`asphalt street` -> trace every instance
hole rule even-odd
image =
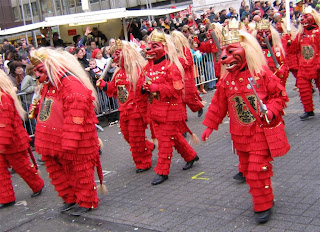
[[[118,124],[113,124],[104,128],[104,132],[99,132],[99,136],[104,142],[103,153],[101,157],[104,174],[104,181],[108,188],[108,194],[100,197],[99,207],[78,218],[66,214],[60,214],[58,210],[63,203],[52,187],[44,166],[39,166],[46,184],[43,195],[36,198],[30,198],[32,192],[18,175],[14,174],[12,178],[16,194],[17,202],[13,207],[0,210],[0,231],[57,231],[61,232],[82,231],[201,231],[277,231],[320,231],[320,182],[319,178],[320,164],[319,150],[320,111],[318,90],[314,94],[315,112],[317,116],[307,121],[300,121],[299,116],[304,112],[297,92],[293,90],[295,80],[291,75],[287,83],[287,90],[290,100],[284,117],[288,139],[292,148],[286,156],[277,158],[273,161],[274,169],[273,186],[275,198],[275,204],[272,218],[267,224],[259,225],[255,222],[251,199],[247,184],[240,184],[233,180],[232,176],[237,173],[238,157],[232,153],[228,119],[226,118],[218,131],[213,133],[207,142],[194,147],[200,159],[191,170],[183,171],[184,161],[178,153],[174,153],[169,179],[161,185],[152,186],[151,182],[156,175],[152,169],[144,173],[136,174],[129,147],[123,138]],[[188,126],[200,137],[205,128],[202,124],[203,116],[199,119],[196,113],[189,112]],[[202,97],[207,101],[206,111],[214,92],[210,92]],[[153,155],[153,168],[157,160],[156,150]]]

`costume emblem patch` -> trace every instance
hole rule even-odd
[[[239,121],[244,124],[250,124],[255,121],[255,118],[251,113],[249,109],[244,102],[241,96],[234,96],[231,100],[233,103],[235,109],[236,115]],[[256,95],[250,95],[246,96],[249,102],[255,111],[257,111],[257,100],[255,96]]]
[[[49,119],[51,112],[52,106],[54,102],[54,100],[49,98],[45,98],[42,104],[41,109],[39,116],[39,121],[47,121]]]
[[[310,45],[303,45],[302,48],[302,55],[304,59],[309,60],[313,58],[314,56],[314,50],[312,46]]]
[[[129,96],[129,93],[125,86],[126,85],[118,85],[117,88],[117,95],[120,102],[121,103],[125,103],[127,100]]]

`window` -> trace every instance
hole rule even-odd
[[[32,2],[31,4],[32,10],[32,14],[34,15],[38,15],[39,11],[38,13],[38,8],[36,2]]]
[[[14,20],[17,21],[19,20],[18,7],[14,7],[13,10]]]
[[[25,4],[23,5],[24,9],[24,14],[26,18],[32,17],[31,16],[31,10],[29,4]]]

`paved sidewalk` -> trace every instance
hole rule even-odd
[[[320,162],[319,151],[320,111],[318,91],[314,95],[314,102],[316,106],[316,117],[312,120],[301,122],[299,117],[303,112],[298,93],[292,90],[295,80],[290,76],[287,89],[290,99],[285,118],[287,135],[292,148],[286,156],[275,159],[273,183],[275,202],[272,220],[262,226],[255,223],[252,207],[251,197],[249,193],[247,184],[238,184],[231,177],[237,173],[238,158],[232,153],[228,122],[226,118],[218,132],[214,132],[207,142],[195,147],[200,159],[192,169],[185,171],[181,170],[185,163],[179,154],[174,153],[169,180],[158,186],[152,186],[151,182],[155,175],[152,169],[144,173],[136,174],[128,146],[123,138],[118,125],[106,127],[104,132],[99,132],[99,136],[104,142],[102,165],[105,172],[105,180],[109,190],[108,195],[100,197],[101,201],[99,207],[83,217],[75,218],[66,214],[62,215],[57,212],[61,202],[50,183],[44,167],[40,167],[47,186],[43,194],[36,199],[30,198],[31,191],[16,174],[13,178],[18,204],[13,207],[0,211],[0,231],[132,231],[235,231],[320,231],[320,189],[319,170]],[[199,119],[195,113],[190,113],[188,123],[191,129],[200,137],[202,132],[205,128],[202,124],[203,116]],[[203,96],[209,103],[213,93]],[[155,166],[157,155],[154,151],[153,162],[153,168]]]

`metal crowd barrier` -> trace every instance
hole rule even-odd
[[[215,77],[214,68],[214,57],[212,53],[206,54],[208,53],[202,53],[202,57],[201,60],[197,59],[198,58],[194,55],[193,54],[194,66],[194,71],[196,86],[207,83],[212,81],[216,81],[218,79]]]
[[[105,93],[99,89],[101,88],[97,88],[97,92],[99,103],[99,110],[100,111],[96,112],[97,117],[99,117],[110,114],[114,112],[118,111],[118,107],[119,107],[117,99],[111,98],[108,97]],[[34,137],[34,136],[36,121],[35,119],[28,119],[28,117],[26,117],[23,121],[23,125],[24,127],[27,131],[30,137]],[[30,104],[27,103],[26,95],[25,91],[17,94],[19,99],[22,104],[23,108],[28,112]]]

